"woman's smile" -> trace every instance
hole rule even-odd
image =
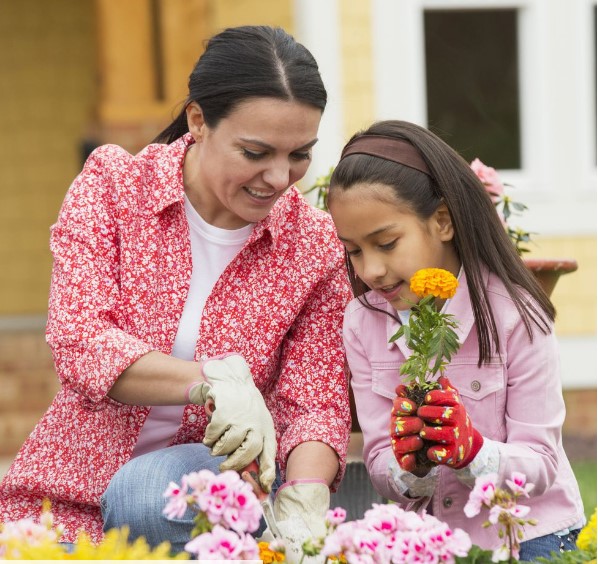
[[[247,187],[243,187],[243,190],[250,196],[258,200],[261,202],[265,203],[269,202],[277,196],[277,193],[270,190],[263,190]]]

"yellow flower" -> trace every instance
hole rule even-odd
[[[587,551],[591,550],[596,551],[597,537],[597,514],[595,510],[587,525],[580,531],[577,541],[577,545],[579,549]]]
[[[416,272],[411,279],[410,284],[411,291],[421,298],[431,295],[438,298],[446,299],[451,298],[455,295],[458,285],[458,281],[452,273],[443,269],[435,268],[426,268]]]
[[[264,541],[258,543],[259,553],[259,557],[263,562],[265,564],[271,564],[275,562],[285,562],[285,557],[284,553],[272,550],[268,542],[262,542]]]
[[[340,564],[347,564],[347,561],[343,553],[339,554],[341,555],[336,556],[332,555],[327,558],[332,562],[337,562]]]
[[[165,542],[152,549],[143,537],[139,538],[132,542],[128,542],[128,528],[124,527],[120,529],[113,529],[107,532],[102,542],[95,545],[84,532],[79,535],[72,552],[67,552],[64,546],[55,541],[47,540],[33,546],[25,539],[13,539],[18,542],[7,542],[7,550],[3,557],[8,560],[14,559],[75,560],[188,560],[190,554],[180,553],[175,556],[170,556],[170,543]]]

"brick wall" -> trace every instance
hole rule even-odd
[[[45,341],[43,329],[25,329],[16,331],[0,331],[0,456],[13,456],[31,431],[38,420],[45,411],[58,389],[59,385],[54,372],[51,352]]]

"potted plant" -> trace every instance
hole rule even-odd
[[[534,274],[548,296],[551,295],[561,275],[576,271],[578,267],[577,261],[573,259],[561,259],[529,258],[522,256],[531,250],[526,245],[531,242],[531,233],[511,224],[513,216],[518,215],[527,210],[527,206],[512,199],[506,192],[505,188],[511,186],[502,182],[496,170],[476,158],[470,165],[473,171],[485,187],[496,207],[502,222],[518,253],[522,258],[526,265]]]

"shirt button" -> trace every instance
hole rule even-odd
[[[188,421],[193,423],[194,422],[197,420],[197,415],[193,413],[188,416]]]
[[[445,497],[443,500],[443,505],[445,508],[449,508],[451,507],[453,503],[453,499],[450,497]]]
[[[471,388],[474,392],[478,392],[481,388],[481,384],[479,381],[475,380],[471,382]]]

